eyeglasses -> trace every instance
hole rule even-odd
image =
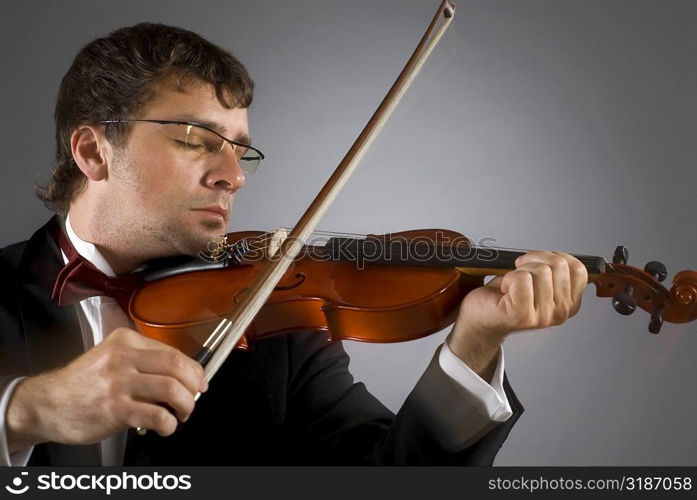
[[[181,149],[182,154],[191,160],[197,160],[207,156],[221,152],[226,144],[230,144],[240,166],[245,173],[254,173],[265,156],[261,151],[249,145],[228,139],[205,125],[185,121],[167,120],[132,119],[119,119],[115,120],[104,120],[97,123],[106,125],[110,124],[138,122],[152,123],[161,125],[166,132]]]

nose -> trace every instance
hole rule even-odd
[[[211,189],[222,189],[227,191],[231,194],[241,188],[246,183],[246,178],[233,149],[231,144],[227,144],[231,147],[224,147],[216,154],[211,159],[211,164],[205,175],[204,184]]]

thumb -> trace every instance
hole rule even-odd
[[[503,280],[503,276],[498,276],[479,288],[476,295],[482,307],[486,302],[492,306],[498,304],[506,293],[506,292],[503,288],[508,288],[508,286]]]

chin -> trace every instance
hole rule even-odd
[[[180,253],[195,256],[201,251],[206,251],[209,247],[210,243],[219,240],[221,236],[227,233],[227,221],[214,218],[209,218],[194,220],[186,220],[189,218],[181,218],[177,224],[177,227],[172,227],[170,242],[175,249]]]
[[[205,250],[211,242],[214,242],[218,240],[227,233],[227,224],[220,222],[202,222],[199,229],[193,236],[192,240],[199,250]]]
[[[203,241],[205,247],[209,242],[217,240],[222,236],[227,233],[227,224],[220,222],[207,222],[201,223],[200,228],[197,232],[196,236],[199,241]]]
[[[209,232],[213,232],[217,231],[220,235],[221,234],[227,231],[227,221],[220,220],[214,219],[204,220],[200,222],[201,227],[202,227]]]

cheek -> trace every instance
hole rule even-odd
[[[152,207],[158,206],[171,207],[180,205],[186,201],[187,193],[191,192],[191,187],[196,182],[192,175],[193,170],[186,165],[177,163],[170,158],[159,158],[143,163],[138,170],[137,193],[143,204]]]
[[[182,204],[185,193],[183,186],[170,176],[164,177],[153,176],[148,178],[139,186],[138,195],[140,205],[146,209],[152,212],[166,213],[171,212]]]
[[[197,168],[171,152],[145,145],[142,142],[130,145],[123,160],[116,170],[116,174],[121,185],[114,197],[114,201],[124,206],[124,210],[155,222],[155,220],[173,216],[178,218],[182,209],[189,205],[196,192],[196,187],[200,181],[196,176]]]

